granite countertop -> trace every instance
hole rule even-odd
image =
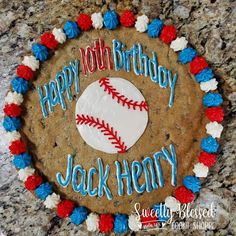
[[[226,118],[224,125],[223,139],[217,164],[210,171],[209,177],[203,184],[201,191],[195,203],[196,206],[208,207],[212,201],[217,206],[213,230],[197,230],[191,229],[178,231],[168,230],[159,230],[160,235],[236,235],[236,203],[235,199],[236,185],[236,163],[235,159],[236,147],[236,122],[235,118],[236,106],[236,64],[235,59],[236,51],[235,47],[236,42],[235,34],[236,30],[236,2],[232,0],[138,0],[111,1],[107,0],[80,1],[76,0],[0,0],[0,6],[0,59],[0,121],[2,121],[3,115],[2,111],[5,95],[16,67],[21,61],[22,56],[30,49],[34,39],[44,32],[62,24],[66,19],[75,18],[81,11],[93,12],[99,9],[104,10],[108,7],[120,9],[130,8],[137,12],[142,12],[153,18],[157,16],[168,21],[174,22],[178,29],[178,33],[185,36],[192,45],[207,59],[220,81],[221,87],[220,89],[224,96],[225,102]],[[55,213],[44,209],[43,204],[24,188],[17,178],[17,173],[11,163],[12,158],[9,153],[2,137],[4,132],[1,126],[0,131],[0,223],[0,235],[88,235],[85,225],[75,226],[67,220],[60,220]]]

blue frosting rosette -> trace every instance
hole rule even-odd
[[[207,137],[202,139],[201,144],[201,149],[209,153],[216,153],[218,151],[219,145],[219,144],[216,139],[211,136],[209,136]]]
[[[28,81],[24,79],[19,77],[15,77],[11,82],[11,84],[13,91],[17,92],[18,93],[23,94],[27,92],[28,90]]]
[[[79,225],[85,221],[87,217],[88,213],[88,212],[87,208],[83,207],[76,207],[73,211],[71,215],[70,214],[70,218],[71,222],[77,225]]]
[[[78,37],[79,33],[80,35],[80,30],[76,22],[72,21],[66,21],[66,22],[64,26],[64,31],[67,37],[67,38],[72,39]]]
[[[40,185],[35,191],[36,196],[40,199],[43,200],[45,200],[49,194],[50,195],[52,192],[52,185],[49,183],[44,183]]]
[[[208,68],[203,69],[200,73],[198,73],[195,77],[196,81],[200,83],[201,82],[206,82],[212,79],[214,75],[212,69]]]
[[[148,26],[148,36],[152,38],[154,38],[158,37],[164,25],[162,21],[159,19],[154,19]]]
[[[111,30],[116,29],[119,24],[119,20],[118,15],[114,10],[110,10],[106,12],[105,11],[104,18],[104,24],[107,29]]]
[[[125,233],[127,230],[128,232],[129,227],[128,226],[128,216],[124,214],[117,214],[115,215],[114,224],[114,232],[118,234]]]
[[[32,45],[32,52],[33,54],[36,58],[37,59],[41,61],[46,61],[48,59],[49,55],[49,53],[47,47],[38,43],[36,43]]]
[[[199,192],[201,187],[201,183],[199,178],[194,176],[185,176],[183,180],[183,182],[184,186],[190,190],[194,193]]]
[[[21,126],[21,122],[20,118],[16,117],[8,117],[8,116],[4,118],[3,122],[3,126],[6,131],[10,132],[14,131],[19,130]]]
[[[22,154],[14,156],[13,163],[15,167],[19,169],[23,169],[28,166],[31,165],[32,161],[32,157],[27,153],[22,153]]]
[[[223,102],[222,96],[218,93],[210,93],[212,92],[208,93],[205,96],[204,94],[203,101],[203,105],[207,107],[215,107],[221,105]]]
[[[179,53],[178,57],[179,61],[181,64],[185,64],[191,62],[197,54],[197,51],[194,49],[190,47],[184,49]]]

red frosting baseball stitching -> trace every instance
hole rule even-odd
[[[127,151],[127,147],[123,141],[122,141],[120,136],[118,136],[118,132],[113,129],[115,128],[111,127],[110,126],[110,125],[103,120],[101,121],[97,118],[95,118],[92,116],[82,114],[82,115],[77,114],[76,119],[76,123],[80,125],[81,125],[85,124],[98,129],[103,135],[108,137],[108,141],[109,139],[111,142],[111,144],[115,145],[115,148],[118,149],[118,153],[123,153]]]
[[[99,81],[100,87],[102,87],[104,88],[104,92],[107,92],[110,96],[111,94],[112,99],[114,99],[116,98],[118,104],[120,104],[125,107],[126,105],[128,109],[132,109],[134,110],[138,109],[141,111],[146,110],[144,111],[148,111],[148,105],[146,101],[140,101],[142,102],[136,101],[134,101],[126,97],[118,92],[110,83],[109,78],[101,78]]]

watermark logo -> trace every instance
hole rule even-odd
[[[139,223],[140,229],[145,230],[164,229],[162,230],[169,229],[177,230],[184,229],[210,229],[208,230],[214,229],[214,219],[216,215],[214,203],[213,203],[207,208],[195,207],[191,204],[179,204],[177,212],[174,212],[161,203],[153,206],[153,208],[142,209],[140,203],[135,203],[134,208],[132,214],[136,216],[136,219]]]

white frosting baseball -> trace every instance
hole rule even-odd
[[[60,28],[54,28],[52,32],[52,33],[54,36],[56,40],[57,41],[61,44],[65,42],[66,40],[66,36],[62,29]]]
[[[30,67],[33,71],[37,71],[35,70],[39,69],[39,60],[37,60],[34,56],[30,55],[32,56],[24,56],[24,58],[22,62],[22,64],[25,64],[23,65]]]
[[[99,216],[95,213],[90,213],[87,217],[86,221],[87,229],[88,231],[93,232],[97,231],[99,228]]]
[[[169,197],[166,197],[165,202],[166,207],[167,207],[174,212],[179,211],[180,206],[180,202],[175,198],[171,196],[167,196]]]
[[[23,103],[23,98],[22,94],[16,93],[18,92],[12,92],[10,90],[5,98],[5,102],[6,104],[10,104],[13,103],[17,105],[21,105],[22,101]]]
[[[194,172],[196,177],[207,177],[209,169],[208,167],[201,163],[198,163],[194,165],[194,167],[193,172]]]
[[[44,207],[51,209],[56,208],[57,204],[58,205],[60,201],[60,196],[54,193],[50,194],[52,195],[47,196],[47,197],[43,204],[46,206]]]
[[[214,78],[208,81],[204,82],[202,82],[200,83],[200,87],[202,91],[208,92],[212,90],[212,91],[217,89],[218,81]]]
[[[18,176],[19,180],[23,181],[24,183],[28,177],[34,174],[35,170],[34,168],[27,166],[29,167],[23,168],[25,169],[20,169],[18,172]]]
[[[101,13],[100,12],[98,13],[93,13],[91,16],[92,24],[95,29],[101,29],[103,26],[103,18]]]
[[[112,129],[114,135],[117,131],[116,139],[112,138],[111,132],[107,132],[102,128],[98,128],[93,125],[89,126],[88,124],[76,124],[80,134],[87,144],[96,149],[108,153],[116,153],[120,152],[119,145],[124,142],[124,146],[127,146],[126,150],[134,145],[143,133],[147,125],[148,119],[148,112],[145,110],[140,111],[136,106],[136,110],[132,109],[132,106],[129,110],[127,105],[122,106],[122,102],[118,103],[116,97],[112,98],[112,95],[107,92],[109,91],[104,91],[104,86],[100,87],[100,82],[96,81],[89,85],[85,90],[76,103],[76,110],[75,115],[92,117],[96,120],[99,119],[100,124],[103,119],[106,127],[105,130]],[[146,100],[138,89],[130,82],[121,78],[108,78],[110,86],[126,98],[140,104]],[[110,135],[103,135],[107,133]],[[117,141],[117,144],[113,143]]]
[[[145,15],[141,15],[143,16],[139,16],[138,15],[137,20],[135,24],[135,27],[138,32],[142,32],[141,33],[146,31],[148,27],[149,20],[147,16]]]
[[[137,215],[133,214],[131,214],[128,219],[128,224],[129,228],[133,231],[135,231],[135,232],[140,230],[142,226],[142,222],[141,224],[140,220]]]
[[[5,138],[6,136],[6,141],[8,144],[12,143],[12,142],[20,139],[21,137],[20,133],[17,131],[14,131],[10,132],[6,132]]]
[[[223,130],[223,126],[217,122],[208,122],[210,123],[206,124],[206,130],[207,134],[211,135],[214,138],[220,138],[221,134]]]
[[[176,39],[171,42],[170,48],[172,48],[175,52],[185,49],[187,46],[188,42],[185,37],[177,37]]]

